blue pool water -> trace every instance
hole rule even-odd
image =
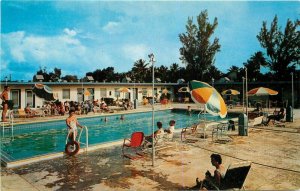
[[[4,138],[1,134],[1,150],[10,155],[13,160],[17,160],[29,158],[36,156],[65,151],[64,150],[65,144],[65,140],[67,132],[65,120],[60,121],[37,123],[32,124],[16,125],[14,128],[14,139],[8,139],[9,132],[5,133]],[[152,133],[152,112],[142,112],[144,113],[126,114],[125,116],[125,120],[120,120],[120,114],[109,116],[107,116],[108,121],[104,122],[104,116],[100,116],[87,118],[80,118],[79,123],[88,127],[89,139],[89,145],[97,144],[114,141],[130,137],[132,132],[141,131],[148,135]],[[155,111],[155,130],[156,128],[156,122],[160,120],[163,124],[163,128],[167,128],[170,120],[173,119],[176,121],[176,128],[181,128],[192,125],[194,123],[199,121],[198,116],[196,113],[191,116],[186,115],[186,111],[175,110],[177,111],[168,110],[164,111]],[[212,121],[220,120],[220,118],[206,114],[206,120],[214,120]],[[85,131],[83,131],[81,138],[81,142],[85,143]],[[200,118],[204,117],[202,114]]]

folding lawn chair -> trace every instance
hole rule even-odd
[[[214,185],[213,185],[215,188],[215,190],[221,190],[236,189],[240,189],[245,188],[243,186],[249,171],[251,167],[251,162],[243,162],[239,163],[236,163],[229,166],[226,172],[225,176],[221,181],[221,185],[218,187]]]
[[[144,140],[144,133],[142,132],[134,132],[133,134],[132,132],[131,139],[129,139],[125,138],[122,146],[122,153],[124,157],[127,154],[124,154],[124,148],[129,148],[135,150],[137,152],[138,149],[142,148],[142,144]]]

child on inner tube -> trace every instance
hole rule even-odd
[[[74,141],[76,140],[77,134],[77,126],[81,128],[82,128],[84,127],[80,125],[77,119],[75,112],[75,108],[71,107],[69,111],[69,116],[66,120],[66,124],[68,127],[68,131],[70,132],[69,136],[69,140],[70,139]]]

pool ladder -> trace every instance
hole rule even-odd
[[[78,143],[83,144],[87,145],[86,146],[86,152],[88,149],[88,130],[87,126],[83,126],[83,128],[81,128],[81,130],[78,136],[78,140],[77,138]],[[81,143],[80,141],[83,129],[85,129],[86,133],[86,143]],[[68,132],[66,139],[66,145],[68,142],[68,138],[70,134],[70,132]]]
[[[2,131],[2,138],[6,137],[5,136],[5,131],[6,129],[11,130],[11,137],[10,137],[13,141],[14,139],[14,119],[13,110],[9,110],[11,111],[8,111],[8,118],[9,116],[8,122],[0,122],[1,123]]]
[[[7,162],[8,163],[14,160],[15,159],[1,149],[0,152],[1,164],[4,164],[4,166],[7,166]]]

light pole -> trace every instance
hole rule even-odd
[[[133,78],[134,87],[133,96],[133,101],[134,107],[132,108],[137,109],[137,101],[138,97],[137,99],[137,93],[135,83],[135,78]]]
[[[246,99],[246,114],[248,118],[248,89],[247,74],[247,69],[245,66],[245,85]]]
[[[294,110],[294,83],[293,76],[293,72],[291,73],[292,79],[292,110]],[[293,115],[291,119],[292,119],[292,123],[293,122],[293,118],[294,120]],[[292,116],[293,114],[295,112],[292,112]]]
[[[7,82],[8,78],[7,75],[5,78],[6,84],[7,87]]]
[[[245,77],[242,77],[243,85],[243,96],[242,100],[243,104],[243,113],[245,112],[245,108],[244,110],[245,106],[245,84],[244,86],[245,81]]]
[[[84,78],[81,79],[82,95],[82,102],[84,102],[84,94],[83,81]]]
[[[293,76],[293,72],[291,73],[292,79],[292,108],[294,108],[294,83]]]
[[[212,87],[214,87],[214,78],[212,78]]]
[[[154,138],[154,65],[155,61],[154,54],[152,53],[148,55],[148,56],[150,60],[151,65],[152,63],[152,104],[151,102],[152,106],[152,166],[156,165],[154,163],[155,159],[155,155]]]

